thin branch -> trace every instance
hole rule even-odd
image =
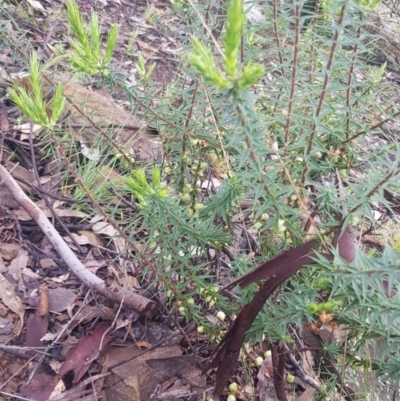
[[[364,196],[365,199],[369,200],[373,194],[375,194],[378,190],[382,188],[384,184],[386,184],[389,180],[400,172],[400,162],[396,165],[397,169],[398,170],[393,170],[390,172],[366,194]],[[358,208],[362,206],[364,202],[359,203],[349,210],[349,213],[354,213]]]
[[[400,115],[400,111],[396,112],[398,113],[392,114],[394,115],[390,117],[383,120],[377,124],[373,125],[369,131],[361,131],[349,138],[344,141],[343,144],[345,144],[351,141],[364,134],[370,133],[372,129],[376,129],[381,127],[383,125],[388,122],[392,122],[394,118],[395,118]]]
[[[333,43],[331,49],[329,59],[326,67],[323,85],[321,90],[321,94],[319,100],[314,116],[314,120],[309,140],[308,146],[306,152],[306,156],[310,155],[312,148],[317,129],[317,122],[320,116],[327,92],[330,79],[330,74],[333,63],[336,50],[338,46],[340,34],[345,14],[346,4],[342,7],[341,11],[333,39]],[[304,186],[306,174],[310,165],[306,164],[302,172],[300,186]]]
[[[293,59],[292,66],[292,70],[291,85],[289,99],[288,111],[285,129],[284,139],[285,149],[286,154],[286,148],[289,143],[290,137],[289,137],[291,121],[293,117],[293,112],[294,98],[296,85],[296,81],[298,62],[299,49],[300,35],[300,5],[297,1],[295,8],[296,17],[295,32],[295,38]]]
[[[348,75],[347,89],[346,94],[346,105],[347,109],[346,114],[346,139],[350,138],[349,137],[350,123],[351,115],[350,111],[351,107],[350,102],[350,97],[352,89],[351,87],[352,79],[353,71],[354,73],[355,63],[357,58],[358,44],[356,43],[354,47],[353,55],[350,68]],[[361,26],[360,26],[357,31],[357,39],[359,39],[361,35]]]
[[[205,30],[215,46],[215,47],[220,54],[223,59],[225,59],[225,55],[219,44],[214,36],[211,31],[209,27],[202,16],[197,9],[194,4],[191,0],[187,0],[195,12]]]
[[[283,77],[286,78],[284,67],[284,63],[282,54],[280,50],[281,48],[281,43],[279,35],[278,22],[278,6],[277,4],[278,0],[273,0],[273,19],[274,23],[273,25],[274,29],[274,33],[276,42],[276,46],[278,53],[279,62],[281,66],[281,72]]]

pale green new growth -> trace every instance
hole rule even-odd
[[[79,71],[91,75],[97,74],[108,75],[107,67],[111,59],[113,51],[115,47],[118,35],[118,27],[113,25],[108,35],[106,42],[106,48],[103,56],[101,46],[100,26],[97,13],[92,13],[91,18],[88,25],[86,26],[80,13],[77,5],[74,0],[71,0],[66,3],[68,14],[68,21],[71,28],[77,39],[77,40],[70,39],[70,44],[73,50],[73,54],[69,57],[73,66]]]
[[[60,118],[65,106],[65,98],[63,95],[63,86],[60,84],[58,84],[54,93],[54,95],[52,101],[53,101],[52,108],[52,113],[50,121],[50,125],[51,129],[55,125],[59,118]]]
[[[150,66],[148,70],[146,71],[145,61],[141,52],[138,52],[138,61],[136,65],[137,71],[140,78],[144,83],[148,82],[151,76],[154,71],[156,64],[154,63]]]
[[[224,62],[227,78],[217,68],[213,56],[208,48],[196,38],[192,39],[194,53],[189,55],[189,60],[197,70],[207,81],[216,85],[221,89],[246,89],[251,85],[257,83],[264,73],[264,69],[261,64],[249,63],[245,65],[241,72],[239,71],[238,64],[238,51],[241,43],[241,39],[244,22],[243,0],[232,0],[229,5],[227,13],[227,29],[225,39],[225,55]]]
[[[374,85],[378,85],[381,81],[383,77],[386,70],[387,64],[388,63],[385,63],[377,69],[376,74],[372,79],[372,84]]]
[[[77,4],[72,0],[66,3],[67,8],[68,12],[68,21],[73,31],[77,37],[83,49],[88,53],[90,49],[88,41],[88,33],[84,26],[83,20],[78,8]]]
[[[244,21],[243,8],[243,0],[232,0],[229,5],[227,13],[226,29],[225,44],[225,61],[226,72],[228,76],[235,78],[237,73],[238,63],[238,50],[240,45]]]
[[[153,169],[152,179],[153,181],[153,185],[155,189],[159,188],[161,183],[161,171],[159,167],[157,166],[156,165]]]
[[[41,125],[47,128],[52,129],[63,112],[65,104],[65,99],[63,95],[63,88],[61,85],[57,85],[52,100],[48,103],[52,103],[52,113],[50,118],[48,115],[46,109],[47,105],[43,99],[41,76],[41,71],[38,59],[37,53],[33,52],[30,59],[29,68],[30,75],[31,93],[27,92],[27,90],[21,87],[16,89],[10,88],[9,93],[11,99],[24,114],[28,116],[31,121],[36,124]]]
[[[103,61],[107,64],[111,59],[117,40],[118,36],[118,27],[117,25],[113,25],[108,35],[106,43],[106,47],[104,59]]]
[[[257,63],[249,63],[244,66],[241,77],[238,80],[238,86],[241,88],[247,88],[251,85],[256,84],[260,78],[264,75],[264,68],[261,64]]]
[[[161,183],[161,172],[159,166],[154,166],[152,174],[152,184],[150,185],[147,180],[146,173],[141,169],[136,170],[133,178],[130,177],[126,178],[126,183],[137,199],[142,206],[146,206],[146,198],[152,195],[156,195],[160,198],[164,198],[168,196],[168,188]]]
[[[356,0],[358,3],[368,9],[372,9],[376,7],[382,0]]]
[[[192,38],[192,44],[195,52],[189,55],[189,61],[196,67],[199,72],[207,81],[212,83],[223,89],[227,87],[229,83],[227,80],[217,68],[212,55],[205,45],[196,38]]]

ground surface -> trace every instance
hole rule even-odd
[[[51,243],[28,214],[5,188],[0,186],[0,233],[0,400],[23,399],[47,400],[52,392],[52,400],[142,400],[205,400],[213,385],[212,379],[202,375],[200,362],[210,355],[213,344],[180,316],[169,314],[167,305],[158,317],[147,319],[102,295],[89,291],[70,271]],[[52,164],[53,160],[43,162],[40,151],[29,144],[30,124],[22,125],[15,108],[4,96],[0,111],[0,128],[4,136],[2,161],[13,174],[27,194],[32,195],[85,267],[106,281],[117,280],[119,285],[137,289],[138,294],[150,299],[149,288],[143,288],[134,275],[141,267],[122,255],[126,243],[115,237],[116,231],[105,228],[102,219],[66,206],[57,170]],[[182,22],[174,13],[170,2],[162,0],[152,2],[119,0],[113,1],[102,0],[93,2],[79,1],[80,9],[87,18],[93,10],[98,12],[105,31],[115,22],[121,28],[112,65],[133,85],[137,79],[137,52],[141,51],[148,67],[156,63],[151,82],[152,90],[161,95],[174,79],[179,61],[182,39],[188,35]],[[39,49],[44,62],[58,45],[67,45],[68,35],[64,9],[60,3],[30,1],[7,6],[3,18],[13,17],[7,26],[12,33],[7,36],[19,43],[21,52],[28,44]],[[130,138],[129,126],[145,125],[143,121],[125,112],[126,98],[118,96],[117,90],[96,89],[96,82],[68,83],[74,93],[81,93],[86,107],[107,113],[108,109],[122,107],[106,123],[116,125],[125,118],[126,136]],[[234,377],[241,387],[236,396],[247,401],[259,396],[266,401],[274,399],[268,363],[263,365],[262,375],[252,362],[248,372],[235,372]],[[162,150],[150,129],[143,129],[143,138],[131,146],[142,161],[153,161]],[[15,61],[13,55],[16,49],[11,46],[0,54],[0,69],[8,74],[19,73],[27,66]],[[365,246],[382,247],[384,240],[400,241],[392,225],[383,228],[380,237],[365,238]],[[292,386],[287,385],[288,399],[300,401],[312,400],[314,390],[304,382],[299,385],[303,391],[294,392]],[[242,359],[250,361],[265,351],[261,347],[247,351]],[[314,377],[309,360],[301,362],[309,377]],[[259,374],[257,391],[248,384]],[[39,347],[40,354],[27,351],[26,347]],[[108,171],[104,171],[107,179],[119,181]],[[33,192],[30,183],[38,188],[38,175],[42,188]],[[42,200],[50,193],[51,207]],[[119,275],[121,268],[128,269],[129,274]],[[27,31],[22,40],[18,29]],[[252,233],[250,229],[246,234],[247,242]],[[214,319],[214,325],[222,324]],[[297,365],[287,366],[293,370]]]

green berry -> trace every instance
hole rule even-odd
[[[257,231],[259,231],[262,227],[262,223],[260,222],[256,222],[253,224],[253,228]]]
[[[204,204],[197,202],[199,203],[195,203],[194,208],[195,211],[198,211],[204,208]]]
[[[182,193],[181,199],[183,203],[188,204],[191,202],[191,198],[190,194],[186,193],[184,193],[183,195]]]
[[[219,311],[217,314],[217,318],[222,322],[225,320],[226,316],[224,312],[223,311]]]
[[[263,358],[260,356],[256,357],[254,360],[254,364],[259,367],[263,364]]]
[[[272,351],[268,350],[264,353],[264,358],[270,358],[271,356],[271,352]]]
[[[186,183],[182,190],[183,193],[189,193],[193,190],[192,189],[191,185],[187,184]]]

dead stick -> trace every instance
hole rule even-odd
[[[136,311],[145,315],[151,317],[157,305],[155,302],[114,284],[110,286],[106,285],[104,281],[95,275],[82,264],[41,210],[23,191],[4,166],[0,165],[0,183],[4,184],[18,203],[25,209],[32,219],[34,219],[45,235],[72,272],[77,276],[80,281],[90,288],[104,295],[113,301],[122,302]]]

